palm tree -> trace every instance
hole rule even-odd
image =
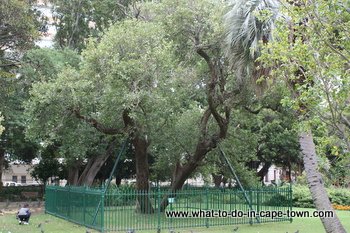
[[[259,42],[267,43],[272,40],[272,32],[276,18],[281,16],[279,9],[279,3],[274,0],[233,0],[229,10],[225,17],[227,33],[226,38],[228,47],[227,50],[227,55],[230,60],[233,67],[237,73],[237,78],[242,81],[250,78],[248,77],[259,78],[255,75],[261,75],[254,70],[257,65],[255,61],[259,54]],[[308,185],[315,205],[317,210],[333,210],[331,203],[328,197],[320,174],[318,170],[317,156],[311,132],[302,132],[299,136],[300,146],[306,172]],[[342,233],[346,232],[334,211],[334,218],[320,218],[327,233]],[[265,70],[264,72],[269,72]]]
[[[280,15],[278,9],[279,4],[274,0],[252,0],[248,1],[240,0],[232,0],[232,4],[225,18],[227,33],[226,38],[227,50],[226,54],[230,61],[236,73],[237,78],[241,81],[245,81],[245,77],[253,76],[255,61],[259,54],[259,42],[262,41],[265,43],[272,40],[272,36],[271,32],[273,29],[276,18]],[[264,12],[269,14],[265,20],[261,21],[258,18],[258,13]]]

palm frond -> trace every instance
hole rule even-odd
[[[227,33],[226,36],[226,43],[228,47],[227,51],[227,55],[234,69],[243,76],[243,75],[248,73],[252,64],[259,54],[259,42],[261,41],[266,42],[272,40],[272,32],[276,18],[279,16],[279,3],[275,0],[231,0],[231,2],[229,10],[225,16],[225,21]]]

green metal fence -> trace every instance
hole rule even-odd
[[[241,211],[246,214],[250,208],[245,199],[243,191],[235,189],[197,188],[190,188],[171,193],[166,189],[160,188],[156,188],[146,192],[142,192],[131,189],[110,189],[105,193],[103,189],[92,189],[84,187],[68,187],[46,186],[46,195],[45,210],[48,213],[102,232],[113,231],[121,231],[144,230],[155,229],[159,231],[162,229],[171,229],[193,227],[206,227],[223,225],[254,224],[260,222],[289,221],[293,220],[285,216],[280,218],[258,217],[254,218],[253,216],[212,218],[207,217],[193,218],[172,218],[166,216],[166,212],[173,211],[188,211],[189,214],[193,214],[193,211],[219,211],[229,213],[233,211]],[[257,212],[262,211],[281,211],[285,213],[292,208],[292,191],[291,187],[279,188],[272,188],[247,189],[246,192],[252,205],[252,209]],[[162,205],[165,201],[168,205]]]

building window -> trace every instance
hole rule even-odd
[[[12,176],[12,181],[17,183],[17,176]]]
[[[269,182],[268,176],[268,172],[265,176],[265,182]]]
[[[21,176],[21,183],[24,184],[26,183],[26,176]]]

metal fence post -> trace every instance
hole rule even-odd
[[[292,188],[292,184],[291,182],[289,188],[288,192],[289,190],[289,196],[288,194],[289,198],[289,208],[291,212],[292,210],[293,203]],[[293,218],[291,216],[290,220],[291,224],[293,222]]]
[[[101,199],[101,233],[105,232],[104,231],[104,204],[105,194],[106,193],[102,192]]]
[[[209,210],[209,199],[208,190],[208,186],[206,186],[206,193],[205,191],[206,195],[206,210]],[[209,228],[209,218],[206,218],[206,227]]]
[[[158,207],[157,219],[158,221],[157,232],[160,233],[161,231],[161,215],[160,217],[161,212],[160,210],[161,206],[161,202],[160,187],[158,183],[157,191]]]
[[[67,214],[67,218],[70,219],[70,213],[71,199],[70,191],[71,187],[69,185],[68,190],[68,207]]]
[[[249,194],[250,204],[252,207],[252,199],[253,201],[252,196],[252,191],[253,190],[249,189]],[[250,215],[250,220],[249,221],[250,225],[253,225],[253,222],[252,215]],[[251,206],[249,211],[253,211],[253,209]]]
[[[45,210],[44,212],[46,215],[48,207],[48,203],[46,200],[45,202],[44,206],[45,204]],[[48,194],[48,189],[46,188],[44,192],[45,192],[46,195],[45,200],[47,198]]]
[[[85,226],[86,224],[86,188],[84,185],[83,194],[83,222]]]
[[[54,196],[54,209],[53,207],[54,211],[54,213],[57,217],[58,210],[57,209],[57,189],[55,186],[54,191],[55,191]]]
[[[260,203],[261,205],[260,200],[260,190],[258,189],[256,190],[257,200],[257,213],[261,212],[260,211]]]

